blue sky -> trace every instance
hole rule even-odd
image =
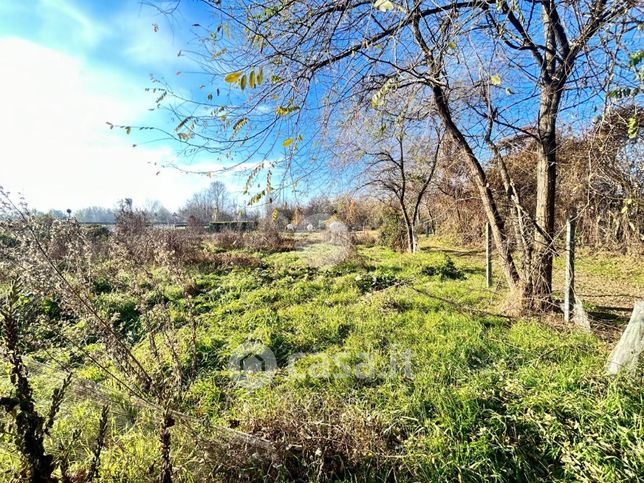
[[[204,15],[197,2],[182,2],[181,8],[170,20],[153,8],[134,0],[38,0],[34,2],[2,0],[0,4],[0,103],[5,115],[0,117],[0,128],[3,150],[0,160],[0,185],[13,193],[22,192],[32,206],[41,210],[76,208],[91,205],[113,206],[119,198],[130,197],[138,204],[155,198],[175,210],[194,192],[208,185],[213,179],[200,175],[185,174],[173,169],[159,169],[159,164],[176,163],[193,170],[216,170],[222,164],[204,154],[190,160],[177,157],[180,147],[168,141],[152,142],[151,133],[133,131],[129,136],[122,130],[110,130],[106,122],[128,125],[171,125],[166,113],[151,111],[156,97],[144,90],[151,86],[150,74],[169,80],[175,88],[189,92],[196,82],[188,76],[176,75],[177,71],[190,71],[190,61],[184,56],[177,56],[178,51],[189,47],[193,37],[188,26]],[[245,179],[238,173],[230,173],[221,178],[233,192],[241,190]]]

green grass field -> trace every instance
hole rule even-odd
[[[361,247],[341,264],[320,263],[329,247],[314,245],[295,252],[250,255],[259,259],[250,268],[195,269],[193,295],[188,301],[182,287],[169,284],[162,270],[155,272],[158,283],[148,290],[167,299],[187,348],[190,335],[187,318],[198,317],[198,376],[182,400],[182,411],[196,419],[189,425],[180,422],[173,430],[175,475],[182,481],[219,480],[236,473],[240,479],[364,480],[429,481],[636,481],[644,478],[644,400],[641,373],[629,378],[608,379],[602,371],[613,340],[537,321],[500,316],[505,294],[501,285],[495,290],[485,290],[482,256],[475,250],[454,250],[433,240],[423,240],[421,253],[406,256],[381,247]],[[99,383],[115,404],[101,470],[103,479],[142,481],[153,478],[158,446],[153,419],[155,411],[127,398],[96,368],[85,364],[77,374]],[[74,402],[81,399],[70,395],[54,428],[50,450],[55,453],[72,444],[71,466],[86,461],[99,416],[99,401]],[[644,268],[616,258],[579,258],[579,279],[582,284],[600,277],[636,296],[644,293]],[[212,428],[222,426],[270,441],[280,456],[268,466],[251,446],[219,454],[208,447],[224,440]],[[228,365],[239,347],[250,341],[270,349],[278,368],[273,372],[245,377]],[[136,326],[138,316],[126,290],[108,291],[100,295],[105,310]],[[55,375],[46,369],[34,377],[38,394],[48,396],[55,385]],[[17,457],[6,444],[0,447],[0,468],[15,468]],[[141,358],[152,363],[143,341],[137,349]],[[95,343],[87,348],[100,358],[101,346]],[[627,314],[611,319],[616,326],[624,324]],[[52,361],[51,353],[34,355],[35,359]],[[178,356],[189,366],[188,350]],[[626,307],[630,298],[615,299]],[[63,348],[57,357],[68,357]]]

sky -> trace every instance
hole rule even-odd
[[[137,0],[37,0],[33,2],[0,0],[0,104],[3,114],[0,118],[0,186],[15,194],[21,193],[33,209],[73,209],[94,205],[114,207],[119,199],[130,197],[141,207],[147,200],[158,200],[171,210],[179,208],[192,193],[204,188],[215,179],[225,182],[232,193],[241,192],[245,179],[238,173],[218,174],[213,178],[161,166],[173,163],[190,171],[216,170],[222,165],[204,153],[190,159],[179,156],[180,147],[147,131],[110,129],[108,124],[169,126],[171,121],[163,112],[151,111],[156,96],[144,90],[151,85],[151,74],[158,78],[171,79],[175,88],[189,90],[194,81],[177,75],[177,71],[190,70],[189,59],[176,55],[194,39],[188,27],[201,14],[197,2],[184,2],[171,19]]]

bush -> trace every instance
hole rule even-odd
[[[106,226],[98,225],[91,225],[84,228],[85,235],[89,241],[93,243],[104,242],[108,240],[111,234],[110,230]]]
[[[356,475],[362,475],[365,481],[378,479],[380,467],[387,459],[385,455],[392,454],[393,438],[376,418],[369,416],[365,411],[327,394],[326,398],[314,397],[304,401],[284,401],[274,407],[267,408],[262,414],[256,415],[247,429],[250,433],[273,441],[281,463],[279,469],[280,475],[274,475],[276,480],[297,481],[317,481],[360,480]]]
[[[402,281],[394,275],[390,273],[375,273],[363,275],[358,275],[356,278],[356,282],[360,290],[363,294],[368,292],[382,290],[392,286],[399,285]]]
[[[98,305],[112,321],[115,329],[124,336],[129,337],[136,338],[139,331],[139,319],[141,314],[137,306],[137,299],[131,296],[119,293],[106,293],[99,296],[97,300]]]
[[[275,230],[261,230],[249,232],[239,232],[230,230],[212,235],[211,239],[218,248],[226,250],[246,248],[251,250],[272,253],[290,251],[294,249],[295,244],[293,239],[289,237],[285,237]]]
[[[422,274],[429,276],[439,276],[441,281],[450,280],[462,280],[466,279],[464,272],[456,267],[452,259],[448,256],[446,256],[442,264],[435,266],[430,266],[424,267],[421,271]]]
[[[18,242],[18,240],[4,233],[0,233],[0,246],[6,247],[9,248],[13,248],[17,246]]]
[[[224,250],[238,249],[244,247],[244,237],[242,232],[229,230],[225,230],[218,233],[211,235],[210,240],[215,244],[217,248]]]
[[[374,234],[367,232],[361,232],[359,233],[353,233],[352,238],[353,244],[358,245],[362,245],[367,247],[371,247],[375,246],[378,242],[378,238]]]
[[[407,249],[407,238],[404,223],[400,216],[392,210],[387,212],[383,216],[383,222],[380,230],[378,242],[380,245],[385,246],[397,251],[402,252]]]

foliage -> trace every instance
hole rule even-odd
[[[356,278],[357,285],[362,293],[383,290],[387,288],[400,285],[403,282],[394,275],[395,274],[385,272],[381,273],[376,272],[363,275],[358,275]]]
[[[407,247],[407,237],[404,224],[399,214],[398,214],[392,210],[386,210],[383,216],[383,221],[379,231],[379,243],[392,249],[398,251],[405,251]]]
[[[423,267],[421,271],[422,274],[430,276],[438,276],[442,280],[464,280],[466,277],[464,272],[456,266],[452,259],[447,255],[441,264],[437,265]]]

